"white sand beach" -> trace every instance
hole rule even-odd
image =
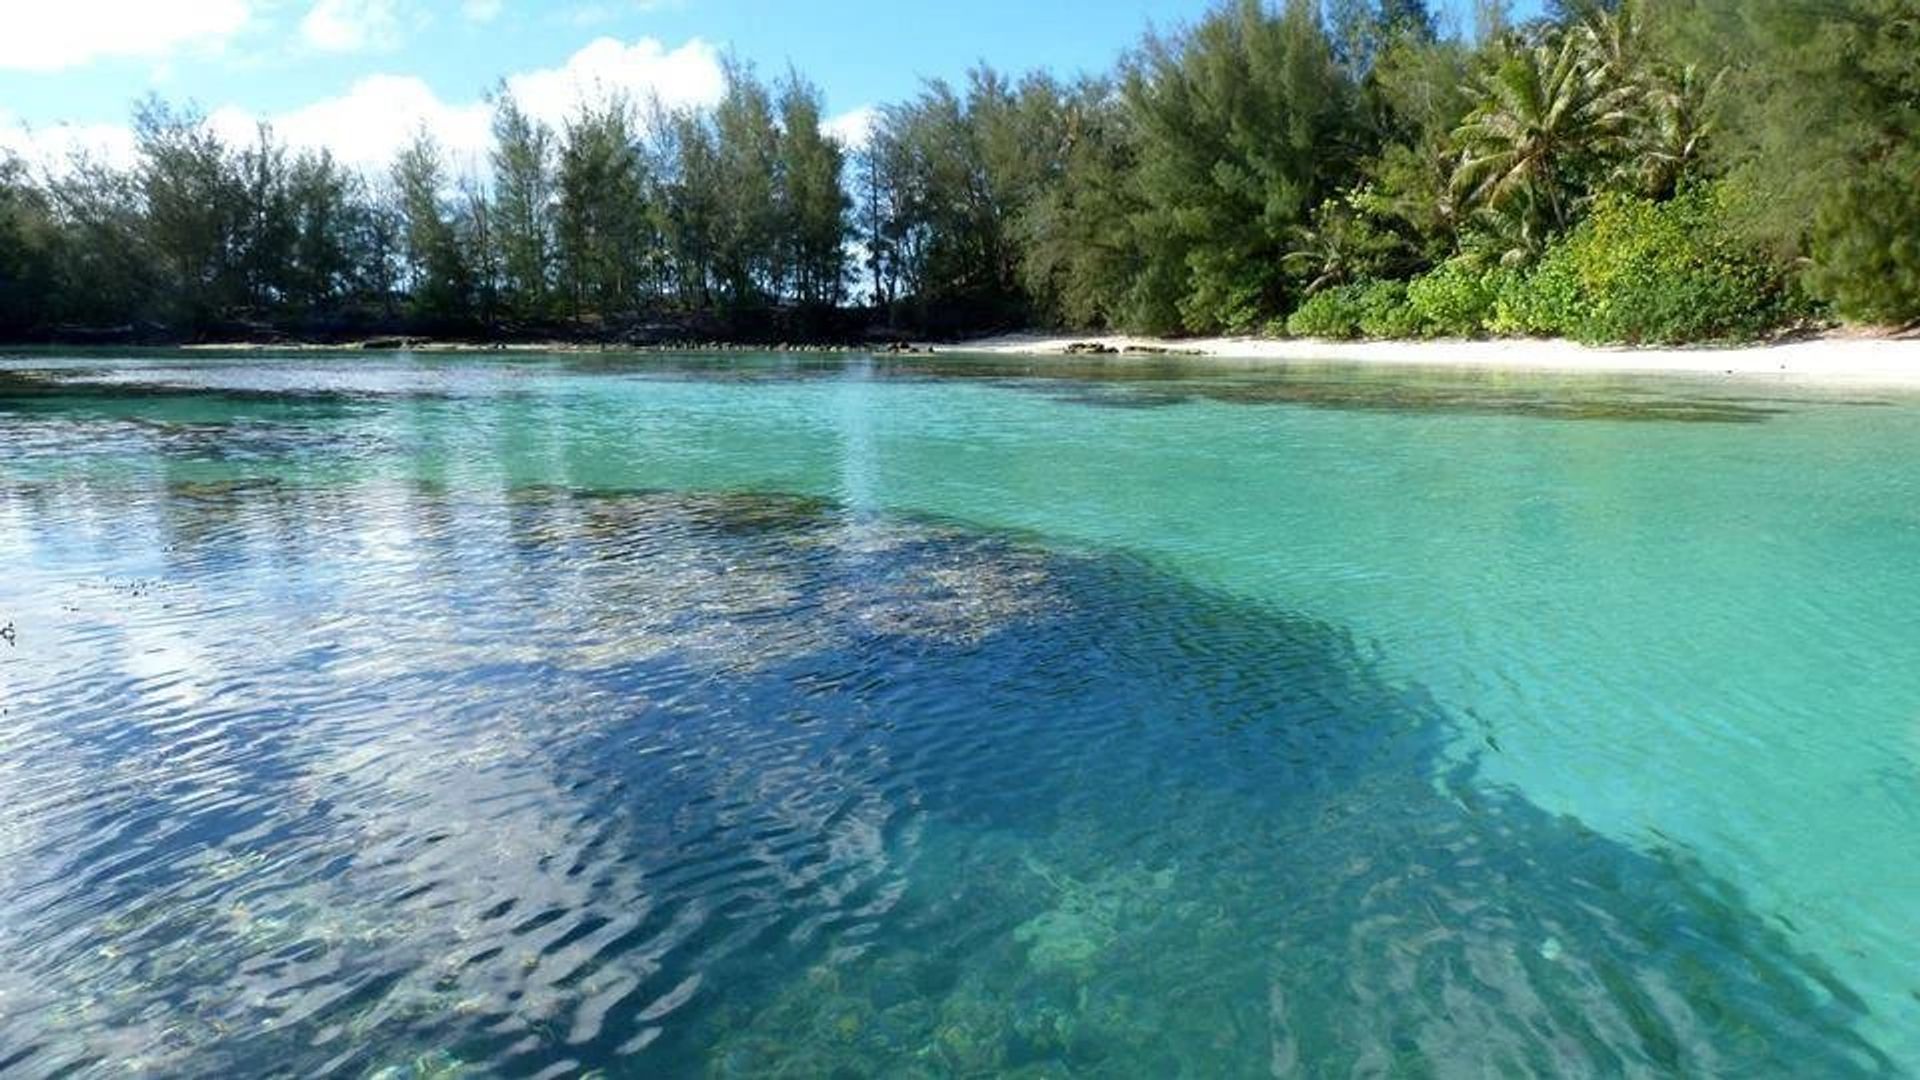
[[[1728,347],[1593,347],[1562,340],[1453,340],[1362,342],[1248,338],[1161,339],[1121,335],[1055,336],[1040,334],[1007,335],[937,347],[944,352],[972,352],[1003,355],[1062,355],[1091,346],[1125,355],[1169,354],[1292,364],[1337,363],[1556,371],[1673,373],[1810,382],[1920,387],[1920,337],[1843,332],[1778,343]]]

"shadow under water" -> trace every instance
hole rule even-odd
[[[1543,419],[1648,422],[1761,423],[1801,403],[1790,398],[1734,397],[1695,387],[1608,375],[1537,372],[1519,376],[1473,369],[1340,367],[1330,376],[1323,365],[1249,364],[1191,358],[1022,357],[978,354],[876,355],[861,353],[606,353],[456,358],[468,376],[488,371],[510,386],[515,375],[559,374],[724,384],[780,384],[845,379],[851,372],[866,380],[897,383],[967,382],[1044,395],[1065,403],[1120,409],[1152,409],[1204,401],[1369,412],[1524,416]],[[441,369],[429,360],[394,366],[395,356],[380,354],[321,362],[308,354],[287,356],[288,373],[277,376],[269,365],[233,366],[209,357],[196,365],[116,371],[110,368],[0,369],[0,410],[34,413],[92,406],[122,410],[141,405],[201,409],[271,409],[289,420],[371,404],[430,403],[456,400],[435,375]],[[1884,405],[1875,399],[1844,399],[1829,404]]]
[[[1508,415],[1557,420],[1602,420],[1643,422],[1760,423],[1781,413],[1784,409],[1747,402],[1716,401],[1690,397],[1672,398],[1632,393],[1619,386],[1584,387],[1569,393],[1564,389],[1499,389],[1455,378],[1423,384],[1403,380],[1371,383],[1350,378],[1321,380],[1294,376],[1205,385],[1183,393],[1134,390],[1095,392],[1081,389],[1058,400],[1110,408],[1153,408],[1204,400],[1234,404],[1287,405],[1336,410],[1445,414]]]
[[[1120,409],[1158,408],[1200,401],[1261,405],[1287,405],[1334,410],[1525,416],[1539,419],[1728,423],[1759,423],[1785,412],[1785,402],[1674,392],[1674,387],[1601,375],[1531,373],[1523,377],[1468,369],[1340,367],[1338,376],[1327,376],[1320,365],[1248,365],[1188,358],[1106,360],[1075,357],[1028,358],[964,355],[952,357],[877,357],[868,362],[876,378],[982,379],[1012,386],[1047,389],[1061,402]]]
[[[646,1076],[1888,1075],[1895,1068],[1856,1032],[1864,1005],[1781,931],[1683,853],[1635,850],[1485,785],[1445,753],[1457,725],[1417,688],[1392,685],[1338,628],[1202,589],[1124,554],[1060,551],[943,522],[869,517],[822,500],[753,493],[577,495],[543,487],[481,497],[416,486],[248,485],[157,486],[112,497],[113,536],[65,532],[93,489],[0,486],[0,521],[25,525],[39,546],[5,593],[20,645],[0,660],[8,701],[0,742],[0,1072],[33,1077],[145,1070],[173,1075]]]
[[[314,385],[301,378],[221,385],[218,380],[235,373],[218,364],[199,367],[117,370],[110,368],[0,369],[0,407],[13,414],[58,413],[90,408],[116,415],[132,414],[148,404],[186,403],[212,415],[228,415],[235,406],[247,406],[255,412],[292,419],[326,418],[345,414],[347,406],[411,401],[426,402],[454,400],[455,394],[418,385],[418,379],[333,386]]]

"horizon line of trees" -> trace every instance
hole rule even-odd
[[[487,175],[458,177],[423,130],[381,176],[361,176],[321,151],[291,150],[264,128],[249,145],[225,145],[198,114],[149,99],[136,110],[137,161],[125,170],[82,159],[55,175],[0,159],[0,338],[58,334],[62,328],[138,324],[196,337],[254,323],[298,330],[396,325],[431,333],[610,332],[655,321],[691,320],[722,334],[839,335],[878,321],[902,331],[949,335],[1033,325],[1171,333],[1268,332],[1321,336],[1516,333],[1634,341],[1756,336],[1790,323],[1828,319],[1902,324],[1920,313],[1920,0],[1560,0],[1538,19],[1513,24],[1498,0],[1481,0],[1472,35],[1442,35],[1424,0],[1226,0],[1189,29],[1147,37],[1108,73],[1066,81],[1041,71],[1014,78],[984,66],[884,108],[864,145],[849,148],[821,130],[821,93],[796,72],[769,86],[741,61],[728,61],[724,95],[713,108],[677,110],[609,95],[550,128],[497,92]]]
[[[710,109],[670,110],[613,93],[585,102],[557,128],[532,117],[502,88],[493,95],[492,143],[485,177],[457,175],[430,130],[419,130],[382,175],[347,169],[324,149],[292,149],[264,125],[249,144],[228,145],[198,112],[149,98],[135,108],[135,161],[124,170],[82,157],[38,177],[19,158],[0,159],[0,337],[77,327],[143,324],[192,336],[261,324],[301,328],[393,326],[433,333],[484,333],[517,327],[590,329],[673,314],[743,319],[779,307],[829,314],[845,300],[849,257],[843,147],[821,129],[821,93],[796,73],[769,87],[749,66],[729,60],[722,99]]]

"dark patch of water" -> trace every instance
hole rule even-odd
[[[1149,409],[1201,401],[1362,411],[1512,415],[1558,420],[1714,423],[1760,423],[1790,410],[1794,402],[1730,397],[1619,380],[1534,375],[1525,379],[1451,371],[1398,371],[1336,378],[1282,367],[1251,374],[1191,360],[1160,359],[1119,362],[1066,358],[836,354],[611,354],[467,360],[491,372],[536,372],[548,366],[565,373],[711,383],[788,383],[856,377],[891,382],[969,381],[1102,408]],[[317,419],[316,408],[341,410],[370,403],[447,401],[454,395],[414,385],[376,386],[291,385],[275,388],[221,385],[217,363],[200,367],[210,383],[180,377],[147,382],[122,373],[108,380],[104,371],[0,371],[0,410],[41,411],[96,405],[122,413],[143,403],[186,402],[229,409],[273,406]],[[1882,404],[1869,400],[1833,404]]]
[[[1029,538],[853,513],[826,501],[744,493],[578,496],[554,488],[464,499],[444,490],[235,484],[119,491],[0,489],[0,509],[33,522],[42,557],[11,581],[24,642],[2,660],[11,713],[0,733],[9,821],[0,842],[0,1063],[24,1076],[116,1072],[131,1064],[177,1075],[350,1073],[424,1077],[470,1063],[488,1073],[723,1076],[1448,1074],[1885,1075],[1895,1070],[1853,1030],[1865,1008],[1830,973],[1684,852],[1634,850],[1478,781],[1450,752],[1458,724],[1416,687],[1392,684],[1338,627],[1202,589],[1122,553],[1048,551]],[[126,525],[113,539],[66,531],[109,498]],[[140,594],[84,586],[151,575],[166,585]]]

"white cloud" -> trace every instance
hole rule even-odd
[[[865,146],[880,118],[880,109],[873,105],[865,105],[826,120],[821,125],[823,131],[836,139],[848,150],[857,150]]]
[[[123,166],[131,163],[135,156],[134,136],[130,128],[122,124],[56,125],[31,127],[0,109],[0,155],[11,152],[38,166],[58,172],[78,153],[100,161]]]
[[[600,37],[574,54],[561,67],[520,73],[507,78],[508,89],[529,114],[556,126],[577,110],[581,102],[602,99],[610,93],[623,93],[639,104],[656,97],[667,106],[707,105],[718,101],[724,91],[724,76],[717,48],[697,38],[671,51],[656,39],[644,38],[628,44],[611,37]]]
[[[592,3],[575,6],[566,12],[563,21],[575,27],[586,27],[609,23],[621,17],[624,12],[614,5],[605,3]]]
[[[280,139],[297,148],[327,148],[345,165],[382,173],[398,150],[423,126],[441,143],[455,172],[484,172],[491,143],[491,108],[485,101],[447,102],[419,77],[383,73],[358,80],[344,94],[266,117],[232,104],[212,111],[207,120],[230,146],[251,144],[263,118]],[[625,93],[638,103],[654,96],[668,106],[696,106],[717,103],[725,87],[718,49],[698,38],[671,50],[653,38],[627,43],[603,37],[582,48],[559,67],[526,71],[507,77],[508,88],[531,116],[558,127],[586,100],[595,100],[611,92]],[[0,110],[0,146],[57,171],[75,148],[123,164],[133,159],[134,136],[124,124],[63,125],[32,129]],[[829,123],[856,129],[855,113]]]
[[[502,0],[463,0],[461,8],[463,16],[470,21],[478,23],[489,23],[498,17],[503,7]]]
[[[303,39],[314,48],[331,52],[389,51],[399,46],[407,27],[398,0],[317,0],[299,25]]]
[[[0,4],[0,69],[54,71],[86,64],[96,59],[118,57],[159,57],[189,45],[218,47],[244,28],[252,13],[248,0],[50,0],[10,0]]]
[[[423,127],[439,141],[456,171],[468,172],[482,168],[490,141],[490,108],[483,102],[460,105],[444,103],[423,80],[411,76],[377,75],[358,80],[346,94],[267,118],[277,137],[296,147],[328,149],[344,164],[374,172],[384,171],[398,149]],[[228,107],[213,113],[208,120],[230,142],[251,141],[258,119],[244,110]]]
[[[329,149],[344,164],[376,172],[384,170],[397,152],[423,125],[442,145],[454,170],[465,173],[483,172],[491,143],[491,107],[484,101],[453,103],[442,100],[426,82],[414,76],[376,75],[359,80],[344,94],[266,118],[279,138],[294,146]],[[712,104],[725,89],[719,51],[699,38],[671,50],[655,39],[641,39],[630,44],[603,37],[580,50],[558,67],[513,74],[505,82],[530,115],[558,127],[585,100],[595,100],[610,92],[623,92],[639,102],[653,95],[669,106]],[[229,143],[242,144],[253,140],[259,118],[252,112],[231,106],[214,111],[208,119]]]

